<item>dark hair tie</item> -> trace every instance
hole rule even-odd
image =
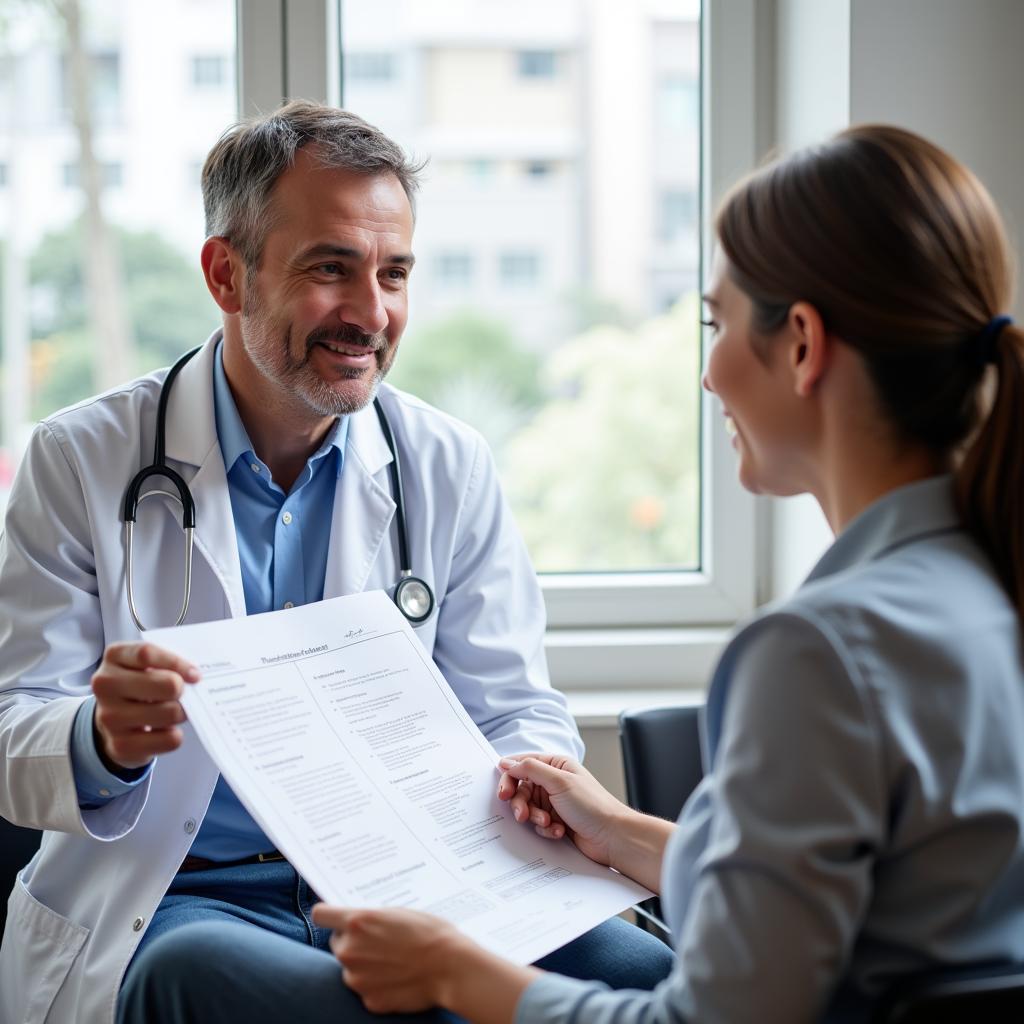
[[[1013,319],[1006,315],[1000,315],[992,318],[977,336],[973,346],[984,364],[993,364],[997,362],[997,345],[999,336],[1004,328],[1013,323]]]

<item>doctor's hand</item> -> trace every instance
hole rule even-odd
[[[155,756],[176,750],[184,739],[178,725],[187,719],[179,700],[186,683],[196,683],[200,677],[198,669],[183,658],[151,643],[113,643],[106,648],[101,662],[91,681],[96,700],[93,723],[97,750],[107,767],[113,771],[145,767]]]
[[[561,755],[526,753],[500,759],[499,768],[502,772],[498,793],[499,799],[511,801],[516,821],[533,823],[537,833],[544,837],[558,840],[567,834],[579,849],[591,860],[604,865],[612,864],[613,844],[617,833],[634,813],[603,788],[593,775],[573,759]],[[519,807],[525,800],[527,807],[526,813]]]

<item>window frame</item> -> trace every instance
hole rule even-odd
[[[717,400],[701,392],[701,565],[697,571],[544,574],[541,578],[549,619],[547,644],[553,676],[560,687],[594,689],[635,686],[638,680],[654,687],[704,686],[711,661],[736,621],[754,611],[762,577],[757,540],[760,514],[755,499],[741,488],[736,477],[735,454],[722,426]],[[758,66],[756,0],[703,0],[701,16],[701,281],[711,249],[711,214],[731,183],[757,163]],[[341,102],[341,65],[340,0],[238,0],[238,98],[243,114],[274,108],[287,95]],[[704,354],[710,339],[703,337]]]

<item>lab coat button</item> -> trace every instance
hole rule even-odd
[[[137,917],[134,921],[132,925],[133,931],[138,932],[142,930],[144,923],[144,917]]]
[[[254,462],[250,467],[253,472],[258,474],[260,472],[260,468],[259,464]]]
[[[99,791],[99,795],[103,797],[108,797],[111,795],[109,789],[101,788]]]
[[[286,601],[283,605],[284,610],[285,609],[290,609],[294,607],[294,603],[291,601]]]
[[[289,525],[292,521],[293,518],[291,513],[289,511],[285,511],[282,516],[282,520],[285,525]]]
[[[185,833],[190,835],[194,833],[196,828],[196,824],[195,820],[190,818],[184,824],[184,829]]]

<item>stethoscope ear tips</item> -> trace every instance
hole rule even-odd
[[[434,608],[434,599],[432,591],[425,581],[413,576],[406,576],[398,582],[395,591],[394,600],[399,609],[411,624],[417,625],[428,619]]]

